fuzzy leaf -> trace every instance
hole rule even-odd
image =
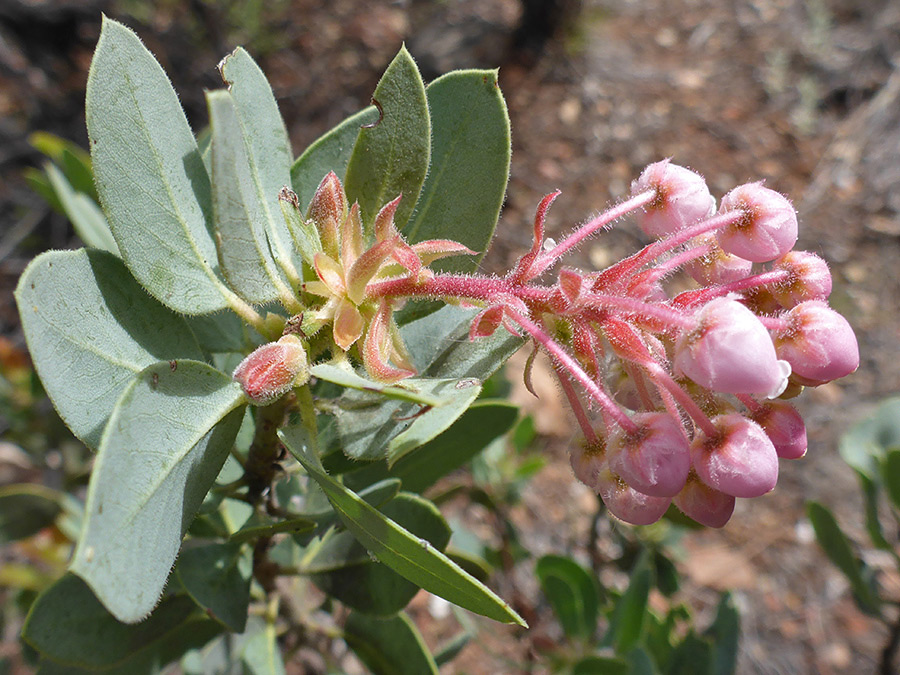
[[[216,251],[210,228],[211,209],[209,178],[176,94],[160,65],[130,29],[104,16],[101,35],[91,65],[87,86],[86,115],[95,177],[101,201],[123,259],[138,281],[154,296],[172,309],[188,314],[201,314],[225,308],[231,293],[217,276]]]
[[[511,155],[510,124],[505,102],[499,88],[497,70],[467,70],[449,73],[433,81],[426,89],[432,127],[431,165],[413,216],[402,231],[411,243],[432,239],[448,239],[459,242],[482,255],[476,256],[458,256],[433,266],[448,271],[471,271],[475,269],[492,239],[506,191]]]
[[[292,158],[292,151],[286,128],[271,87],[262,71],[249,54],[239,46],[221,62],[220,69],[223,78],[227,83],[244,140],[252,178],[265,216],[265,227],[275,260],[296,270],[300,270],[300,257],[291,244],[291,238],[281,213],[278,196],[282,188],[290,185],[290,173]]]
[[[403,228],[412,213],[428,170],[431,143],[429,114],[423,82],[415,63],[404,46],[388,67],[375,89],[373,99],[379,103],[383,112],[383,118],[372,127],[360,129],[347,169],[345,187],[349,202],[359,201],[366,230],[371,232],[375,216],[383,205],[402,194],[403,198],[393,220],[398,230]]]
[[[324,472],[318,457],[309,454],[306,438],[301,428],[294,427],[281,431],[280,436],[288,449],[323,490],[348,530],[374,555],[383,563],[413,583],[459,606],[497,621],[525,625],[524,621],[501,599],[444,555],[382,514]]]
[[[226,91],[213,91],[206,94],[212,132],[211,156],[213,205],[217,229],[219,258],[223,272],[231,287],[243,298],[252,304],[264,304],[278,299],[280,288],[289,293],[273,258],[274,243],[271,239],[271,218],[276,215],[284,223],[276,200],[272,200],[277,210],[273,213],[260,183],[261,179],[259,175],[230,93]]]
[[[157,361],[171,359],[202,359],[203,355],[184,319],[157,302],[138,285],[120,260],[106,252],[82,249],[74,251],[52,251],[41,254],[27,267],[20,280],[15,293],[28,346],[43,384],[61,417],[75,434],[89,446],[96,447],[107,420],[119,395],[137,372]]]
[[[173,369],[168,362],[153,364],[142,371],[123,392],[105,429],[87,493],[84,527],[70,568],[87,582],[107,609],[122,622],[137,622],[147,615],[158,601],[185,532],[223,464],[241,424],[245,399],[239,385],[226,375],[205,364],[184,359]]]

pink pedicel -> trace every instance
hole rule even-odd
[[[786,254],[797,241],[798,227],[796,212],[787,198],[757,182],[743,185],[732,190],[723,197],[720,206],[720,213],[739,211],[744,214],[736,223],[721,230],[717,236],[721,248],[725,251],[754,262],[767,262]]]
[[[827,263],[821,258],[812,252],[792,250],[774,262],[774,269],[784,271],[787,275],[786,280],[772,285],[770,291],[775,299],[785,308],[791,308],[804,301],[813,300],[827,301],[832,289],[832,279]]]
[[[746,306],[731,298],[716,298],[703,306],[696,316],[696,327],[682,334],[675,346],[675,369],[698,384],[716,392],[736,394],[757,394],[767,397],[776,397],[784,391],[790,372],[789,364],[776,358],[776,351],[766,328]]]
[[[260,346],[250,354],[238,365],[233,374],[233,379],[238,382],[251,402],[256,405],[267,405],[282,397],[294,387],[305,383],[309,376],[309,366],[302,340],[295,335],[285,335],[277,341]]]
[[[807,434],[805,424],[799,412],[786,401],[767,401],[751,414],[751,418],[761,426],[773,444],[779,457],[783,459],[799,459],[806,455],[807,447]]]
[[[704,484],[731,496],[749,498],[761,496],[775,488],[778,474],[778,456],[770,439],[758,424],[737,413],[718,416],[712,420],[717,432],[715,436],[709,437],[702,433],[695,436],[691,446],[691,455],[694,471]]]
[[[575,442],[570,459],[575,475],[599,495],[613,515],[635,525],[658,521],[672,502],[697,523],[722,528],[734,511],[735,499],[761,496],[776,487],[779,458],[796,459],[806,453],[806,429],[797,410],[777,397],[796,396],[804,386],[813,386],[851,373],[860,361],[856,341],[848,322],[826,305],[832,280],[825,262],[813,253],[792,250],[797,238],[797,216],[788,199],[756,182],[730,190],[716,213],[714,200],[701,175],[665,160],[648,166],[632,184],[632,195],[569,232],[557,243],[545,238],[546,213],[560,192],[551,192],[541,201],[534,220],[532,244],[505,276],[446,274],[389,261],[348,296],[368,325],[364,340],[353,343],[371,377],[393,382],[413,374],[392,312],[410,298],[432,298],[476,309],[468,335],[472,341],[494,339],[501,326],[547,352],[584,440]],[[654,242],[601,270],[583,270],[561,264],[565,254],[620,222],[631,213]],[[398,241],[396,251],[411,250],[426,264],[421,244],[406,245],[394,229],[381,227],[383,241]],[[323,264],[315,291],[340,296],[341,288]],[[449,254],[465,252],[451,241],[431,242]],[[328,304],[320,313],[326,321],[336,319]],[[692,277],[699,288],[684,289],[685,276]]]
[[[717,528],[723,527],[732,516],[736,502],[735,497],[716,490],[703,483],[693,472],[689,477],[683,489],[674,497],[673,502],[683,513],[693,520],[708,527]]]
[[[680,491],[684,485],[690,468],[690,450],[680,424],[667,413],[639,413],[632,418],[638,426],[638,433],[627,433],[618,429],[611,435],[608,442],[607,457],[610,469],[638,492],[655,497],[672,497]]]
[[[657,193],[655,198],[638,217],[640,227],[648,236],[661,238],[674,233],[711,215],[715,210],[715,202],[702,176],[686,168],[673,164],[668,159],[650,165],[644,169],[639,178],[632,183],[632,193],[637,194],[653,189]]]
[[[822,301],[806,301],[791,309],[785,316],[787,326],[775,335],[776,350],[779,356],[789,362],[793,370],[793,376],[800,385],[815,386],[838,379],[854,372],[859,367],[859,353],[857,339],[847,320]]]

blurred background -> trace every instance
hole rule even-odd
[[[717,197],[740,182],[763,179],[768,186],[791,196],[800,214],[800,247],[817,251],[831,263],[835,289],[831,302],[856,328],[863,363],[855,375],[811,391],[798,400],[809,429],[810,451],[804,460],[783,464],[778,488],[766,497],[741,503],[725,530],[693,532],[680,543],[678,568],[687,578],[683,600],[701,612],[714,606],[717,590],[734,589],[744,619],[739,673],[873,673],[889,633],[884,625],[860,613],[843,578],[818,549],[803,507],[808,498],[830,505],[850,535],[863,542],[862,506],[853,471],[837,456],[837,438],[884,397],[900,390],[900,4],[893,0],[404,0],[389,2],[354,0],[66,0],[1,0],[0,5],[0,363],[5,371],[0,413],[0,484],[43,467],[18,466],[16,450],[26,437],[47,452],[67,442],[46,401],[16,402],[7,387],[12,372],[29,368],[11,290],[28,261],[43,249],[79,246],[66,220],[30,189],[22,173],[45,159],[27,140],[40,129],[85,145],[84,89],[102,12],[133,27],[170,75],[195,131],[207,124],[203,90],[222,86],[215,66],[234,46],[245,45],[271,80],[297,154],[328,128],[366,105],[383,70],[404,41],[428,80],[453,68],[500,68],[500,83],[509,105],[513,132],[512,175],[497,238],[483,265],[489,271],[501,271],[530,246],[532,212],[542,196],[558,187],[564,191],[549,214],[548,236],[556,237],[625,193],[644,165],[666,156],[703,174]],[[512,392],[533,415],[546,465],[528,484],[510,515],[534,552],[570,552],[589,540],[597,500],[571,476],[567,456],[572,427],[552,385],[537,400]],[[494,627],[466,649],[455,666],[473,673],[502,673],[531,659],[542,638],[540,624],[528,633]],[[644,243],[637,227],[624,225],[579,251],[573,263],[601,268]],[[863,550],[863,559],[878,572],[886,595],[900,599],[900,582],[888,554]],[[412,607],[427,638],[429,611]],[[516,593],[537,593],[524,573]]]

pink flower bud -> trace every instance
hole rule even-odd
[[[774,262],[774,269],[787,271],[789,275],[787,281],[774,285],[771,289],[771,293],[783,307],[790,308],[802,302],[809,300],[827,300],[832,290],[832,279],[826,262],[818,256],[810,252],[792,250]]]
[[[776,397],[785,389],[790,371],[788,363],[777,359],[775,349],[767,330],[755,315],[741,303],[729,298],[717,298],[704,305],[698,313],[696,328],[683,333],[676,343],[674,364],[676,369],[702,386],[723,393],[759,394],[768,397]]]
[[[806,301],[795,306],[787,314],[788,327],[775,335],[775,344],[778,355],[790,363],[796,378],[800,384],[814,386],[843,377],[855,371],[859,365],[859,351],[855,335],[847,320],[822,301]]]
[[[618,428],[609,438],[607,456],[610,470],[619,476],[634,489],[646,495],[658,497],[672,497],[682,489],[690,468],[690,454],[689,445],[679,422],[666,413],[637,413],[632,419],[640,427],[636,433],[628,433]]]
[[[621,478],[609,471],[608,467],[604,467],[598,474],[598,493],[610,513],[624,521],[634,525],[647,525],[658,521],[665,513],[671,502],[671,498],[654,497],[643,494],[633,489]]]
[[[766,262],[783,255],[791,249],[797,240],[798,226],[796,212],[787,198],[757,182],[743,185],[733,189],[721,199],[720,213],[736,210],[742,211],[743,215],[736,223],[719,231],[717,237],[722,250],[755,262]]]
[[[337,257],[339,249],[340,229],[347,215],[347,202],[343,187],[340,180],[334,172],[330,172],[323,179],[314,194],[308,209],[307,218],[313,221],[319,233],[324,249],[329,255]]]
[[[777,400],[767,402],[751,414],[751,418],[761,426],[772,442],[779,457],[785,459],[798,459],[804,456],[807,450],[807,434],[805,425],[801,415],[794,407],[784,401]]]
[[[735,497],[716,490],[703,483],[693,472],[680,493],[674,497],[673,502],[684,514],[693,520],[707,527],[720,528],[726,524],[733,513],[735,505]]]
[[[646,208],[645,212],[639,216],[639,225],[648,236],[662,238],[711,215],[715,209],[715,202],[702,176],[686,168],[673,164],[668,159],[648,165],[632,184],[632,191],[635,195],[648,190],[656,190],[656,197]]]
[[[570,451],[570,463],[576,478],[595,492],[599,491],[599,475],[606,465],[604,454],[604,448],[601,441],[599,445],[593,446],[582,443]]]
[[[736,413],[715,417],[712,421],[719,433],[713,438],[700,433],[696,435],[691,447],[693,468],[699,478],[708,486],[735,497],[751,498],[760,496],[772,490],[777,483],[778,469],[778,456],[772,443],[762,428],[756,423]]]
[[[307,356],[302,341],[295,335],[291,334],[282,337],[277,341],[260,346],[245,358],[234,371],[233,379],[238,382],[251,402],[256,405],[268,405],[290,391],[295,386],[299,386],[305,383],[309,377]]]
[[[683,269],[696,281],[704,285],[727,284],[745,278],[752,273],[752,262],[743,258],[723,251],[712,234],[707,234],[695,239],[692,243],[696,245],[711,245],[711,250],[707,254],[686,264]]]

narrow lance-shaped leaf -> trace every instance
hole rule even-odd
[[[468,70],[449,73],[433,81],[426,89],[432,127],[431,165],[414,214],[403,231],[411,243],[432,239],[451,239],[483,254],[492,239],[506,191],[511,153],[510,126],[506,105],[498,84],[498,70]],[[435,264],[439,269],[457,271],[472,271],[482,256],[458,256]]]
[[[171,84],[159,64],[130,29],[104,16],[101,35],[91,65],[87,86],[86,115],[94,172],[101,201],[123,259],[138,281],[154,296],[172,309],[188,314],[201,314],[225,308],[233,294],[217,276],[215,245],[209,229],[211,214],[209,179],[191,131]]]
[[[375,216],[382,206],[399,195],[404,195],[393,219],[398,229],[402,229],[413,211],[428,169],[430,153],[430,121],[424,86],[417,67],[404,46],[388,67],[376,88],[373,98],[381,108],[381,120],[370,127],[361,129],[347,168],[345,187],[349,202],[359,201],[366,229],[371,230]]]
[[[104,432],[88,490],[84,528],[70,568],[84,579],[111,613],[123,622],[138,622],[150,612],[160,596],[186,530],[224,462],[240,426],[245,399],[239,386],[228,376],[203,363],[188,360],[154,364],[143,370],[123,392]]]
[[[45,166],[45,171],[62,207],[72,223],[73,227],[78,235],[87,246],[104,250],[118,256],[119,251],[102,211],[92,199],[83,193],[75,191],[66,178],[54,164],[48,162]]]
[[[258,184],[247,143],[242,131],[231,95],[226,91],[215,91],[206,93],[212,132],[211,153],[213,202],[217,232],[218,252],[222,270],[231,287],[249,303],[261,304],[277,300],[280,295],[288,296],[292,293],[282,278],[272,255],[272,243],[269,231],[269,210]]]
[[[300,258],[293,249],[290,236],[282,216],[278,200],[279,191],[290,184],[290,172],[293,155],[287,131],[271,87],[263,72],[249,54],[239,46],[221,61],[220,71],[231,95],[246,147],[251,176],[265,214],[265,224],[275,259],[292,281],[298,280],[297,272],[300,268]]]
[[[156,301],[141,288],[118,258],[104,251],[82,249],[75,251],[52,251],[41,254],[27,267],[18,284],[15,294],[28,346],[43,384],[61,417],[73,432],[90,447],[96,447],[107,420],[120,394],[136,373],[151,364],[163,360],[187,358],[201,360],[203,355],[185,320]]]
[[[362,126],[373,124],[380,117],[375,106],[370,106],[346,119],[317,139],[298,157],[291,168],[291,184],[298,197],[300,206],[305,210],[322,179],[332,170],[340,177],[344,177],[356,141]]]
[[[506,603],[441,553],[396,524],[325,473],[317,457],[310,455],[306,446],[307,440],[301,428],[294,427],[281,431],[280,435],[285,445],[323,490],[345,525],[372,554],[399,574],[423,588],[461,607],[501,622],[526,624]]]

